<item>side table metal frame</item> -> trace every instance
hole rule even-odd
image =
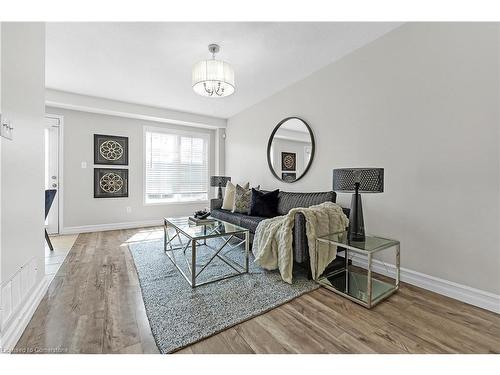
[[[319,242],[334,244],[344,249],[345,255],[345,263],[344,267],[328,275],[335,275],[339,273],[346,273],[346,283],[348,283],[350,270],[349,272],[349,252],[351,251],[355,253],[361,254],[367,257],[367,294],[368,292],[367,302],[352,296],[324,282],[324,277],[318,278],[317,282],[322,286],[344,297],[369,309],[373,307],[396,292],[399,288],[400,284],[400,242],[396,240],[391,240],[395,242],[380,247],[370,251],[356,248],[355,246],[346,244],[323,238],[318,238],[316,241],[316,246],[318,246]],[[381,251],[391,248],[394,247],[396,264],[395,263],[396,273],[393,288],[378,296],[374,299],[372,299],[373,287],[372,288],[373,273],[372,269],[373,263],[373,255]]]

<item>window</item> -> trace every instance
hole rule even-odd
[[[204,201],[208,200],[209,148],[209,135],[202,133],[191,133],[169,129],[145,128],[145,203],[171,203]]]

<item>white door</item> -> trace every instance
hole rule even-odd
[[[54,189],[59,190],[59,120],[58,118],[46,117],[45,122],[44,136],[45,142],[45,189]],[[46,227],[48,234],[55,234],[59,233],[59,195],[57,192],[45,222]]]

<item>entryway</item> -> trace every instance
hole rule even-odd
[[[45,189],[53,189],[57,190],[55,197],[45,221],[45,225],[51,239],[53,250],[50,250],[46,242],[45,246],[45,274],[53,279],[58,271],[77,238],[78,234],[61,235],[62,229],[62,207],[63,203],[62,168],[62,160],[63,122],[62,116],[47,114],[45,118],[44,139],[45,160],[44,167],[44,179]]]
[[[60,167],[60,154],[59,156],[60,145],[61,117],[53,115],[46,115],[44,132],[45,168],[44,174],[45,178],[45,189],[56,189],[57,192],[45,222],[46,229],[49,234],[58,234],[60,231],[60,214],[59,206],[62,202],[60,197],[62,189],[61,190]]]

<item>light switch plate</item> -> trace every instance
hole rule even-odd
[[[0,136],[10,140],[14,139],[13,138],[13,128],[10,120],[7,119],[0,115],[0,124],[1,122],[0,131]]]
[[[83,162],[85,161],[81,162],[81,168],[83,169],[87,168],[87,162]]]

